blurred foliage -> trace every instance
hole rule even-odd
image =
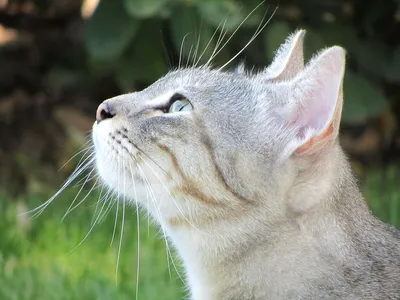
[[[261,24],[269,23],[264,30],[226,69],[233,68],[241,61],[245,61],[249,69],[261,69],[267,66],[279,45],[297,28],[306,28],[305,51],[307,59],[324,47],[339,44],[347,49],[347,69],[344,86],[345,95],[342,128],[342,143],[348,153],[364,163],[390,164],[397,159],[400,148],[400,4],[399,0],[373,1],[351,0],[274,0],[268,1],[246,0],[102,0],[89,18],[84,20],[90,13],[81,11],[83,6],[95,5],[96,0],[7,0],[0,9],[0,78],[0,139],[7,142],[0,143],[0,181],[6,185],[10,182],[9,192],[16,197],[24,193],[37,180],[53,183],[69,173],[69,169],[56,178],[49,171],[59,168],[81,144],[90,128],[97,105],[106,98],[144,88],[172,69],[207,62],[214,52],[213,66],[220,66],[241,51]]]
[[[101,223],[92,228],[92,221],[98,212],[93,205],[78,208],[60,224],[60,218],[65,212],[76,192],[73,188],[57,199],[58,204],[50,207],[38,218],[30,221],[26,215],[16,216],[25,209],[24,204],[7,201],[0,201],[0,231],[2,235],[0,242],[0,299],[5,300],[110,300],[155,299],[169,300],[183,299],[184,294],[183,283],[176,272],[182,273],[178,263],[167,256],[165,241],[158,237],[157,230],[152,227],[148,227],[147,218],[141,218],[140,227],[140,245],[137,238],[139,233],[135,214],[130,211],[126,213],[120,253],[119,246],[122,214],[113,209]],[[51,194],[42,192],[31,192],[27,200],[33,205],[38,205]],[[94,204],[98,199],[99,194],[92,193],[86,203]],[[115,236],[113,239],[114,219],[118,220]],[[4,199],[5,194],[0,190],[0,199]],[[140,287],[136,291],[136,279]],[[119,262],[117,269],[118,252]],[[90,230],[90,235],[86,236]]]
[[[194,52],[202,52],[210,40],[209,50],[214,49],[223,24],[226,40],[250,13],[249,19],[244,22],[232,41],[222,48],[221,59],[216,59],[216,64],[233,56],[251,37],[250,33],[262,22],[262,17],[265,11],[267,19],[274,14],[274,9],[278,8],[270,23],[262,34],[263,38],[256,40],[249,51],[245,51],[241,58],[251,56],[250,62],[258,67],[266,66],[273,56],[275,50],[295,28],[302,27],[307,29],[306,43],[307,57],[325,47],[334,44],[340,44],[348,50],[349,68],[345,83],[346,100],[343,118],[346,123],[361,123],[387,110],[390,104],[385,89],[385,85],[400,84],[400,47],[399,40],[394,38],[399,35],[400,5],[397,1],[378,2],[374,1],[317,1],[279,1],[280,8],[270,1],[263,3],[252,14],[251,11],[261,2],[257,1],[242,1],[194,0],[190,1],[164,0],[141,1],[135,0],[101,1],[91,19],[86,23],[85,42],[91,58],[95,60],[108,60],[115,63],[116,80],[124,91],[131,91],[135,86],[135,82],[142,82],[146,85],[160,76],[167,68],[166,61],[160,58],[164,50],[159,42],[165,35],[171,44],[168,51],[174,57],[172,64],[176,65],[176,55],[182,51],[185,62],[194,56]],[[164,31],[157,36],[156,30],[150,32],[149,28],[157,28]],[[209,58],[210,51],[204,56],[203,62]],[[209,39],[216,30],[216,37]],[[145,39],[139,34],[145,31]],[[127,84],[131,80],[132,85]]]
[[[91,14],[81,12],[83,3],[96,2],[91,0],[0,0],[0,147],[0,232],[0,299],[132,299],[135,292],[137,242],[136,221],[129,212],[125,225],[125,235],[131,236],[122,246],[118,286],[115,285],[115,271],[118,242],[108,248],[114,225],[114,218],[106,218],[101,226],[95,228],[86,242],[67,255],[85,236],[90,227],[94,207],[80,207],[60,226],[60,218],[76,194],[76,190],[66,192],[35,221],[15,217],[16,213],[38,205],[52,193],[43,192],[49,186],[55,187],[75,166],[69,163],[55,176],[57,171],[84,142],[91,127],[97,105],[106,98],[144,88],[171,69],[194,64],[196,57],[202,63],[206,62],[217,47],[221,50],[213,61],[215,66],[222,65],[239,52],[251,38],[259,25],[268,20],[268,24],[255,41],[246,48],[228,68],[244,60],[250,68],[260,69],[267,66],[279,45],[297,28],[307,28],[305,47],[307,59],[324,47],[337,44],[346,48],[348,55],[344,92],[345,96],[341,141],[346,151],[352,155],[357,172],[363,180],[365,194],[373,211],[384,220],[400,226],[400,197],[397,186],[399,171],[393,167],[366,175],[364,165],[377,162],[386,166],[397,160],[400,147],[400,1],[324,0],[245,0],[102,0],[91,17],[87,20],[82,17]],[[181,282],[175,282],[176,274],[169,275],[164,243],[155,237],[154,229],[147,234],[148,221],[144,218],[141,227],[139,299],[179,299],[184,292]],[[85,200],[91,204],[97,199],[95,195]]]

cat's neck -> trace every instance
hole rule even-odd
[[[172,227],[167,229],[184,262],[194,299],[221,299],[221,293],[227,293],[226,289],[235,284],[242,294],[247,288],[237,286],[251,278],[257,278],[257,264],[263,269],[267,268],[271,277],[262,279],[272,285],[279,276],[274,275],[277,271],[290,277],[298,271],[299,278],[290,278],[290,282],[301,286],[307,278],[307,274],[299,275],[306,267],[313,275],[317,268],[326,270],[326,264],[320,256],[321,251],[328,251],[327,256],[338,256],[337,260],[345,259],[351,249],[342,248],[348,243],[348,237],[344,232],[343,223],[352,223],[351,216],[355,214],[364,218],[369,218],[369,214],[352,176],[350,167],[338,145],[335,149],[334,161],[323,165],[324,176],[319,176],[318,172],[314,172],[314,177],[307,182],[320,188],[308,189],[308,193],[304,194],[307,188],[301,186],[294,186],[294,190],[287,194],[287,199],[279,199],[279,201],[288,201],[288,209],[282,218],[271,218],[269,211],[258,208],[248,211],[239,218],[225,220],[221,219],[212,226],[198,228],[194,226]],[[286,258],[296,260],[296,269],[284,270],[278,261]],[[302,201],[308,201],[307,205],[300,211],[298,204]],[[292,268],[291,264],[286,264],[283,268]],[[231,278],[236,278],[237,282],[231,282]],[[285,280],[285,275],[279,279]],[[249,285],[254,287],[254,282]],[[213,276],[218,273],[218,277]]]
[[[281,211],[277,217],[276,211],[271,213],[270,207],[263,208],[259,206],[243,210],[240,215],[225,217],[218,215],[218,210],[208,221],[190,223],[186,222],[189,218],[185,218],[184,224],[173,224],[166,222],[166,229],[171,235],[178,247],[188,245],[200,244],[195,247],[190,247],[189,252],[197,252],[203,246],[206,252],[219,251],[227,253],[231,243],[239,245],[244,243],[248,248],[252,245],[251,240],[253,239],[257,242],[270,241],[287,229],[298,231],[301,223],[305,226],[315,227],[320,222],[325,222],[327,218],[349,218],[353,212],[365,218],[371,218],[368,209],[358,188],[350,166],[340,146],[336,145],[332,154],[327,162],[320,165],[304,176],[310,176],[296,181],[289,191],[283,194],[282,199],[273,199],[277,202],[282,202]],[[215,242],[216,248],[208,246],[207,242]],[[256,199],[259,203],[264,200]],[[240,239],[236,238],[240,234]]]

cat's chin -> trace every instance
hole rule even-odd
[[[148,210],[149,201],[143,201],[143,199],[148,199],[148,192],[145,181],[136,170],[129,170],[131,169],[120,167],[124,164],[121,162],[114,161],[114,164],[110,164],[103,156],[101,153],[96,152],[96,169],[101,181],[108,189],[107,193],[111,192],[112,196],[109,198],[118,201],[126,201],[136,205],[141,204]]]
[[[116,195],[120,195],[133,200],[144,181],[138,172],[136,164],[134,163],[136,158],[136,151],[128,144],[115,142],[119,139],[115,137],[115,132],[119,132],[119,128],[113,128],[112,124],[95,124],[93,126],[92,137],[94,148],[94,152],[97,172],[104,184],[112,190]]]
[[[163,223],[160,216],[174,216],[178,207],[172,201],[163,173],[156,174],[154,170],[157,166],[150,166],[151,161],[144,163],[142,158],[137,155],[137,150],[129,148],[122,143],[118,143],[112,137],[114,133],[119,130],[105,124],[94,125],[92,135],[97,172],[102,182],[111,190],[118,200],[124,199],[136,204],[139,204],[152,214],[159,223]]]

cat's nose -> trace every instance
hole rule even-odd
[[[99,106],[96,113],[96,117],[97,123],[99,123],[104,120],[107,119],[109,119],[115,116],[116,115],[112,113],[111,110],[110,104],[106,102],[104,102],[99,105]]]

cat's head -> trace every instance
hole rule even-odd
[[[143,91],[122,95],[106,100],[99,107],[93,133],[98,173],[106,184],[119,195],[145,206],[162,223],[178,224],[184,220],[200,220],[229,217],[251,208],[264,209],[273,211],[285,206],[285,199],[297,177],[306,168],[311,168],[314,162],[330,152],[336,143],[342,105],[342,83],[345,66],[345,51],[337,46],[323,50],[304,67],[302,44],[305,31],[299,31],[289,37],[277,52],[272,64],[262,72],[250,73],[240,68],[231,72],[212,69],[204,67],[173,70]]]

